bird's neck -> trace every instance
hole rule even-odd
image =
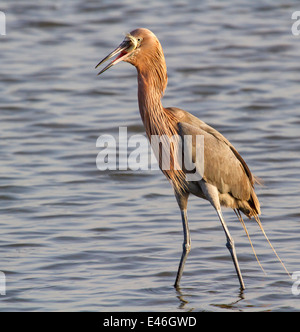
[[[178,163],[178,153],[177,138],[173,141],[173,137],[178,137],[178,120],[175,116],[169,109],[165,109],[162,105],[161,100],[167,82],[158,81],[158,77],[155,77],[155,72],[148,72],[144,73],[138,69],[138,97],[140,113],[142,118],[147,135],[152,145],[153,134],[160,139],[162,138],[162,154],[166,156],[170,155],[170,168],[162,170],[168,179],[172,182],[174,189],[178,192],[185,190],[185,175]],[[161,154],[160,150],[153,151],[161,168]],[[169,137],[171,140],[168,144],[165,137]],[[171,141],[174,143],[173,148],[170,148]]]
[[[149,139],[151,135],[167,135],[170,137],[176,134],[175,128],[176,122],[173,116],[169,114],[168,110],[164,109],[161,101],[167,82],[167,75],[163,78],[158,75],[157,71],[149,71],[145,72],[138,70],[138,98],[140,114],[146,130]]]

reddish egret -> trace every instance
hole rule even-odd
[[[246,163],[231,143],[221,134],[216,130],[184,110],[172,107],[167,109],[162,106],[161,99],[167,85],[167,70],[163,51],[160,43],[156,36],[149,30],[140,28],[129,33],[121,44],[99,63],[96,67],[115,56],[118,56],[106,66],[99,74],[122,61],[128,62],[137,68],[138,80],[138,99],[140,114],[148,137],[150,141],[153,134],[170,138],[177,134],[183,139],[187,134],[193,137],[193,147],[190,153],[195,160],[195,138],[198,134],[204,137],[204,171],[199,181],[188,181],[186,176],[187,172],[185,168],[179,169],[175,167],[177,157],[174,148],[171,152],[171,166],[169,170],[161,169],[171,183],[181,212],[184,238],[182,254],[174,287],[178,287],[183,273],[184,265],[191,248],[191,243],[187,215],[187,204],[189,195],[192,194],[209,201],[216,211],[224,229],[227,241],[226,245],[231,255],[240,284],[241,290],[245,289],[245,287],[237,258],[234,242],[225,223],[221,210],[221,206],[232,208],[243,225],[252,247],[251,241],[241,214],[242,211],[249,219],[254,218],[257,222],[280,262],[283,264],[266,236],[259,219],[260,211],[260,204],[254,190],[254,184],[259,182],[251,173]]]

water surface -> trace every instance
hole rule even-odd
[[[0,36],[1,71],[0,139],[0,270],[6,274],[6,296],[0,296],[0,311],[283,311],[300,309],[299,298],[291,293],[292,281],[286,275],[254,222],[246,223],[267,276],[259,268],[243,230],[232,211],[224,210],[225,219],[235,240],[239,261],[247,289],[241,294],[229,253],[225,246],[225,236],[215,213],[208,203],[197,198],[190,198],[189,213],[192,245],[179,292],[172,287],[181,253],[182,229],[179,211],[170,186],[160,171],[99,171],[96,166],[96,139],[103,134],[117,135],[120,126],[127,126],[129,136],[144,132],[137,105],[136,70],[128,64],[120,64],[100,77],[96,76],[95,65],[122,41],[125,33],[139,27],[149,28],[158,36],[164,49],[168,67],[169,83],[163,103],[167,106],[177,106],[189,111],[222,132],[239,150],[255,174],[264,180],[264,186],[256,188],[262,207],[262,221],[268,235],[291,273],[299,270],[300,216],[299,202],[300,184],[299,128],[300,122],[299,37],[291,35],[292,14],[298,7],[298,1],[255,1],[244,3],[235,0],[210,2],[206,1],[141,2],[131,1],[21,1],[6,1],[0,9],[7,15],[7,36]]]

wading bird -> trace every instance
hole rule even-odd
[[[195,160],[195,138],[198,134],[204,137],[204,170],[199,181],[188,181],[186,176],[188,172],[184,167],[180,168],[175,167],[178,157],[174,145],[170,155],[171,160],[170,169],[161,169],[171,183],[181,212],[184,238],[182,254],[174,287],[178,288],[186,260],[191,248],[191,243],[187,215],[187,204],[189,195],[192,194],[209,201],[216,211],[224,229],[227,241],[226,245],[231,255],[240,284],[241,290],[245,289],[244,283],[238,262],[234,243],[221,212],[221,206],[232,208],[241,222],[244,228],[256,257],[257,258],[244,222],[241,215],[242,211],[249,219],[254,218],[258,224],[280,262],[284,266],[267,237],[263,229],[259,218],[260,212],[260,204],[254,190],[254,184],[259,182],[251,173],[246,163],[231,143],[221,134],[216,130],[186,111],[173,107],[163,108],[161,100],[167,85],[167,70],[163,52],[160,42],[150,30],[139,28],[127,34],[123,42],[112,52],[101,61],[96,67],[115,56],[118,56],[106,66],[99,74],[122,61],[128,62],[136,67],[138,78],[138,99],[140,114],[148,137],[150,141],[153,134],[170,138],[177,134],[184,140],[184,136],[193,136],[192,149],[182,152],[190,154],[191,159]],[[156,156],[159,160],[160,154],[156,152]]]

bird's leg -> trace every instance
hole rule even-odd
[[[245,287],[241,273],[238,262],[235,249],[234,242],[231,236],[227,227],[221,211],[221,209],[218,190],[215,186],[208,183],[204,181],[200,181],[202,182],[199,182],[201,188],[206,197],[210,202],[217,212],[223,228],[225,232],[227,240],[226,246],[230,252],[230,254],[231,254],[236,271],[238,277],[240,282],[241,289],[244,291]]]
[[[246,289],[245,288],[245,287],[242,276],[239,266],[237,258],[235,249],[234,242],[225,223],[224,219],[222,215],[221,209],[217,209],[217,212],[223,228],[225,232],[227,240],[226,246],[230,252],[230,253],[232,257],[233,261],[240,284],[242,290]]]
[[[184,238],[182,255],[181,258],[178,269],[176,280],[174,285],[175,289],[179,287],[180,280],[182,276],[185,263],[191,248],[191,242],[189,229],[188,225],[187,214],[187,210],[186,209],[182,210],[181,209],[181,213],[183,228]]]

